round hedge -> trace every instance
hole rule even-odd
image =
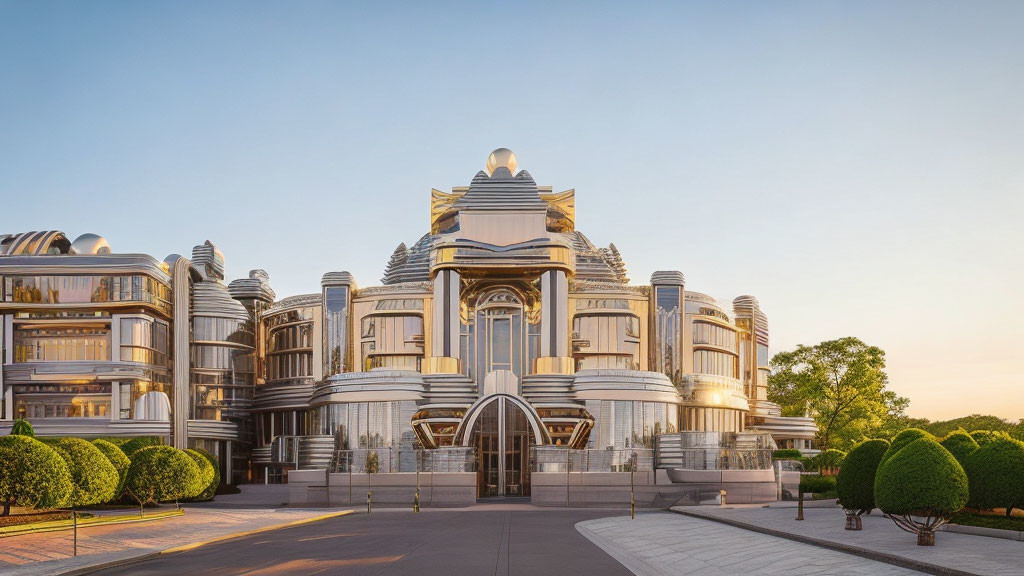
[[[214,468],[210,461],[205,455],[194,449],[188,449],[184,452],[193,459],[199,470],[199,475],[198,480],[195,484],[193,493],[188,494],[185,498],[193,500],[200,500],[200,497],[206,492],[216,475]]]
[[[941,517],[948,517],[962,509],[968,500],[968,482],[966,473],[953,456],[937,442],[930,438],[919,438],[906,446],[880,465],[875,482],[875,498],[878,508],[887,514]]]
[[[882,457],[879,466],[883,465],[885,462],[891,458],[900,450],[911,443],[919,439],[924,438],[935,440],[935,437],[926,431],[916,428],[909,428],[902,431],[892,438],[890,442],[890,446]]]
[[[198,494],[204,488],[200,483],[200,471],[193,458],[183,451],[169,446],[150,446],[136,451],[132,456],[125,484],[126,491],[140,504],[174,501],[186,498],[191,494]]]
[[[1000,431],[980,430],[976,430],[969,433],[976,442],[977,442],[980,447],[1000,439],[1006,439],[1011,437],[1004,432]]]
[[[1006,508],[1008,516],[1013,508],[1024,508],[1024,443],[1013,439],[1001,438],[983,445],[970,455],[965,466],[969,480],[970,492],[969,502],[972,507],[981,509]]]
[[[836,480],[836,489],[840,503],[844,509],[860,512],[866,512],[871,510],[875,507],[874,484],[878,467],[882,457],[889,447],[889,441],[882,439],[865,440],[856,446],[847,454]]]
[[[13,423],[10,435],[20,435],[34,437],[34,428],[26,419],[18,419]]]
[[[965,466],[966,459],[972,453],[979,448],[979,444],[973,439],[971,435],[962,429],[958,429],[951,432],[941,440],[940,444],[952,454],[962,466]]]
[[[119,482],[115,494],[115,498],[119,496],[123,491],[124,484],[128,469],[130,465],[130,460],[118,446],[106,440],[100,439],[92,440],[92,443],[110,462],[114,467],[118,474]]]
[[[0,436],[0,499],[6,511],[9,504],[34,508],[55,508],[65,505],[69,499],[73,488],[71,476],[67,465],[62,457],[51,447],[29,436],[18,435]]]
[[[120,482],[120,476],[112,463],[97,447],[85,439],[67,437],[60,440],[54,447],[67,463],[74,487],[68,504],[74,506],[86,506],[108,502],[113,498]]]
[[[130,458],[137,451],[144,448],[152,446],[158,446],[163,444],[162,440],[159,437],[147,436],[145,437],[136,437],[129,440],[120,446],[121,450]]]

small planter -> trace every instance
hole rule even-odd
[[[932,530],[922,530],[918,532],[917,545],[920,546],[935,546],[935,532]]]
[[[858,515],[847,515],[846,519],[846,523],[845,530],[853,530],[857,531],[862,530],[862,518]]]

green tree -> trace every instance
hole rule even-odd
[[[777,354],[771,361],[772,372],[769,378],[769,399],[782,407],[783,415],[796,416],[811,413],[818,427],[817,446],[823,450],[831,448],[847,449],[874,433],[888,429],[898,429],[903,424],[908,400],[886,389],[888,381],[885,371],[885,352],[881,349],[867,344],[856,338],[848,337],[811,346],[799,345],[796,350]]]

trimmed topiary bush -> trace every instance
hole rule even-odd
[[[54,508],[64,505],[70,497],[73,486],[70,473],[64,459],[51,447],[29,436],[18,435],[0,436],[0,499],[2,503],[4,516],[9,515],[11,505],[35,508]]]
[[[782,449],[778,450],[775,450],[772,454],[773,459],[778,460],[797,460],[801,458],[802,454],[800,450],[794,449]]]
[[[24,419],[18,419],[13,423],[10,435],[19,435],[31,437],[34,437],[34,429],[28,421]]]
[[[87,440],[67,437],[60,440],[54,447],[66,462],[72,479],[73,489],[68,504],[72,506],[86,506],[104,503],[113,499],[121,479],[115,467],[99,449]]]
[[[130,459],[136,451],[146,447],[163,445],[162,439],[158,437],[148,436],[146,437],[136,437],[129,440],[120,446],[121,449]]]
[[[934,545],[934,530],[963,508],[968,499],[968,484],[967,475],[952,454],[931,438],[920,438],[908,444],[879,466],[875,482],[875,498],[877,506],[892,518],[900,528],[918,534],[918,545]],[[925,517],[923,521],[918,521],[915,517]]]
[[[892,457],[900,450],[914,441],[923,438],[927,438],[935,440],[934,436],[923,430],[916,428],[909,428],[902,431],[892,438],[890,442],[890,446],[880,461],[879,466],[883,465],[886,461]]]
[[[169,446],[153,446],[137,450],[132,456],[125,484],[125,490],[139,505],[180,500],[192,494],[199,494],[204,486],[200,482],[200,470],[192,457],[183,451]]]
[[[193,449],[188,449],[184,452],[189,455],[195,462],[199,470],[199,476],[198,481],[194,483],[194,493],[187,494],[186,499],[196,501],[200,500],[200,496],[206,491],[214,480],[215,474],[214,468],[209,459],[204,455],[198,451]]]
[[[972,453],[967,459],[966,469],[969,481],[969,502],[972,507],[980,509],[1006,508],[1006,516],[1010,516],[1013,508],[1024,508],[1024,443],[1010,438],[1000,438],[985,444]]]
[[[875,508],[874,486],[877,470],[882,457],[889,447],[889,442],[882,439],[874,439],[861,442],[847,454],[836,480],[836,488],[839,501],[848,515],[847,529],[859,530],[861,525],[859,516]],[[848,520],[852,516],[857,517],[856,520]]]
[[[972,453],[979,448],[979,444],[975,441],[971,435],[962,429],[958,429],[951,432],[939,443],[952,454],[962,466],[965,466],[966,459]]]
[[[996,440],[1010,438],[1010,436],[1004,432],[1000,431],[980,430],[976,430],[969,433],[976,442],[977,442],[979,446],[983,446]]]
[[[92,443],[110,462],[114,467],[118,474],[119,481],[113,498],[118,498],[123,492],[124,484],[128,469],[130,465],[130,460],[118,446],[106,440],[100,439],[92,440]]]

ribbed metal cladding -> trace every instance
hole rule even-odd
[[[666,285],[685,286],[685,278],[681,271],[657,271],[652,274],[650,282],[653,285]]]
[[[767,317],[765,313],[760,309],[758,301],[756,297],[749,295],[743,295],[733,299],[733,310],[737,317],[752,318],[758,343],[767,346],[769,343],[769,333]]]
[[[514,177],[506,167],[498,167],[490,177],[483,171],[478,172],[471,182],[468,192],[455,201],[454,207],[460,209],[511,210],[535,209],[546,211],[547,205],[540,197],[537,184],[526,170],[522,170]]]
[[[249,277],[244,279],[237,279],[233,281],[227,286],[231,297],[240,300],[256,300],[267,304],[271,303],[275,300],[276,295],[270,285],[268,273],[260,269],[254,269],[249,272]]]

